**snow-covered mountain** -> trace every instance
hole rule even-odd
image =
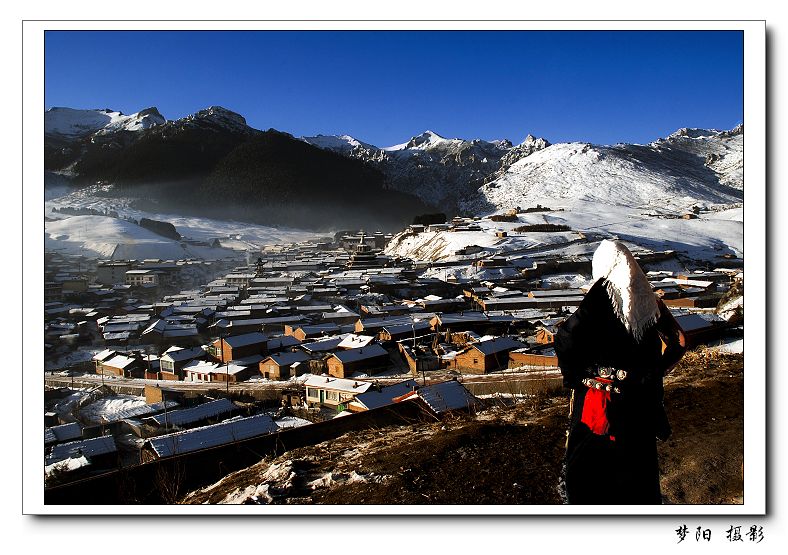
[[[432,208],[449,213],[485,214],[504,209],[542,204],[556,207],[569,206],[581,200],[656,210],[686,210],[695,205],[730,204],[743,200],[743,125],[727,131],[686,128],[648,144],[596,145],[584,142],[552,144],[545,139],[529,135],[517,146],[509,141],[449,138],[428,130],[398,145],[379,147],[349,135],[321,135],[300,138],[304,143],[360,161],[383,173],[383,189],[414,195]],[[213,106],[176,120],[167,120],[153,107],[128,116],[113,110],[81,110],[53,107],[45,113],[45,169],[86,183],[178,181],[204,179],[234,148],[268,133],[249,127],[244,117],[223,107]],[[302,152],[298,160],[313,159],[312,152]],[[284,156],[269,149],[272,161]]]
[[[86,139],[92,142],[107,143],[113,135],[123,131],[136,132],[157,128],[157,132],[165,134],[185,130],[198,130],[221,131],[245,134],[258,132],[247,125],[245,118],[239,114],[219,106],[212,106],[176,120],[168,120],[161,115],[157,108],[151,107],[130,115],[108,109],[86,110],[58,107],[51,108],[45,112],[45,139],[59,143],[71,143]]]
[[[380,170],[386,176],[386,184],[389,188],[415,195],[431,205],[451,211],[457,211],[459,199],[475,192],[488,176],[500,168],[502,159],[514,148],[508,140],[487,141],[481,140],[450,139],[428,130],[401,144],[381,148],[346,135],[332,136],[302,137],[304,141],[316,146],[337,152],[346,156],[362,160]],[[532,144],[536,149],[540,143],[532,139]],[[542,140],[542,147],[550,143]]]
[[[684,210],[696,204],[722,204],[742,201],[743,125],[728,131],[685,128],[647,145],[625,144],[606,146],[583,143],[564,143],[551,145],[547,140],[529,135],[516,147],[506,140],[496,141],[449,139],[429,130],[401,144],[380,148],[348,136],[323,136],[302,138],[310,144],[363,160],[383,172],[388,187],[416,195],[426,202],[450,212],[477,214],[547,202],[560,206],[577,201],[590,201],[638,207],[651,207]]]
[[[348,153],[355,149],[378,150],[375,146],[358,140],[351,136],[347,135],[319,135],[310,137],[303,137],[302,140],[314,146],[344,154]]]
[[[240,133],[244,133],[248,134],[257,131],[247,125],[245,118],[237,113],[220,106],[211,106],[188,116],[168,122],[169,127],[177,129],[202,129],[216,131]]]
[[[665,139],[661,139],[651,144],[656,148],[669,148],[676,149],[705,158],[704,164],[715,172],[719,177],[721,183],[738,189],[743,189],[743,138],[744,134],[743,125],[740,124],[731,130],[725,131],[682,128]]]
[[[654,209],[685,210],[696,204],[709,205],[741,202],[743,198],[742,167],[743,126],[730,131],[700,130],[682,130],[647,145],[622,144],[611,146],[603,146],[584,143],[569,143],[555,144],[522,157],[492,181],[479,188],[478,195],[467,198],[462,204],[464,210],[475,213],[530,206],[540,203],[555,206],[569,206],[578,201],[590,201],[608,204]]]
[[[108,109],[84,110],[61,107],[53,107],[45,112],[45,135],[76,139],[95,133],[105,134],[120,131],[137,131],[164,124],[166,120],[154,106],[130,115],[125,115],[121,112]]]

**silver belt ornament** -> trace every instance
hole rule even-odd
[[[586,378],[581,381],[585,386],[594,389],[606,391],[616,393],[622,393],[618,387],[600,381],[593,378]]]
[[[626,370],[621,369],[617,369],[610,367],[598,367],[597,372],[598,376],[605,379],[614,379],[620,381],[624,381],[627,376]]]
[[[618,369],[611,367],[601,366],[596,368],[594,373],[600,378],[606,380],[614,380],[622,383],[627,377],[627,371],[622,369]],[[594,378],[589,378],[582,379],[582,382],[586,387],[616,393],[621,393],[620,389],[615,385],[603,382]]]

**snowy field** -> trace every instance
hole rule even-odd
[[[639,208],[587,201],[564,201],[562,206],[551,204],[552,212],[519,213],[517,222],[494,222],[488,219],[476,221],[482,231],[461,232],[441,231],[421,233],[417,235],[402,234],[395,237],[386,249],[387,254],[405,256],[424,261],[455,261],[474,258],[497,253],[529,255],[550,250],[566,255],[590,253],[587,246],[592,239],[616,238],[653,250],[675,250],[694,260],[712,260],[723,253],[743,257],[743,232],[742,209],[740,205],[720,205],[718,210],[701,213],[697,219],[685,219]],[[567,226],[573,231],[546,233],[517,233],[514,228],[529,224],[554,224]],[[456,254],[459,250],[472,245],[482,247],[482,252],[466,256]],[[496,237],[496,231],[507,231],[507,238]]]
[[[206,218],[146,212],[129,207],[131,199],[95,197],[93,188],[71,191],[61,186],[46,189],[45,216],[56,221],[45,221],[45,250],[94,257],[121,259],[141,259],[148,258],[171,259],[194,258],[208,259],[237,258],[243,256],[248,252],[259,252],[261,246],[292,243],[314,239],[321,235],[312,232],[271,227],[241,222],[217,220]],[[211,242],[215,239],[219,240],[221,248],[191,245],[166,238],[122,219],[95,215],[75,216],[53,212],[53,208],[90,208],[99,211],[116,211],[121,218],[126,217],[136,219],[147,218],[172,223],[184,239]]]

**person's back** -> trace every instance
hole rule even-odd
[[[647,279],[625,246],[617,242],[603,241],[594,256],[594,284],[576,311],[558,329],[555,346],[565,386],[573,390],[573,403],[566,457],[566,484],[569,503],[613,504],[656,503],[661,502],[655,437],[665,439],[671,433],[662,403],[662,377],[683,355],[683,336],[669,311],[655,296]]]

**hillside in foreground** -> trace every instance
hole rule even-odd
[[[562,504],[561,472],[568,408],[568,397],[560,392],[556,395],[543,394],[512,406],[494,402],[475,416],[462,416],[441,422],[416,424],[350,433],[331,441],[294,450],[231,474],[217,483],[182,497],[180,503],[373,504]],[[659,446],[663,501],[667,504],[738,504],[743,502],[743,355],[725,355],[703,350],[689,353],[665,381],[665,402],[674,435]]]

